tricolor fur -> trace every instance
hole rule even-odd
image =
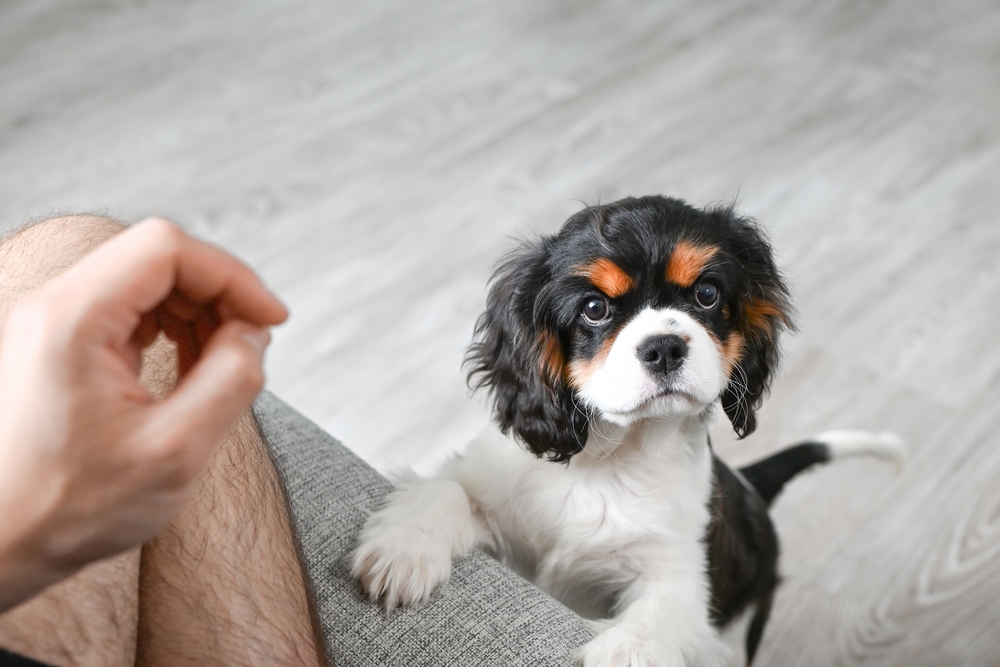
[[[673,198],[643,197],[588,208],[570,218],[558,234],[527,243],[510,255],[497,271],[468,356],[473,385],[490,391],[499,432],[483,434],[430,481],[413,476],[401,479],[387,506],[368,521],[355,554],[354,572],[373,599],[382,598],[388,607],[424,601],[449,575],[451,560],[481,546],[595,623],[598,634],[577,656],[583,665],[717,665],[727,658],[718,631],[746,610],[753,615],[746,639],[748,661],[759,643],[777,582],[778,543],[766,507],[788,479],[803,469],[839,454],[892,452],[896,443],[865,434],[843,433],[799,446],[735,473],[712,454],[707,432],[712,413],[719,404],[741,438],[755,430],[756,414],[777,365],[779,333],[792,325],[788,293],[760,227],[728,208],[699,210]]]

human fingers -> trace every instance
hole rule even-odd
[[[156,226],[157,232],[169,236],[177,245],[172,258],[175,262],[176,278],[174,289],[178,296],[174,304],[178,307],[205,304],[211,304],[217,313],[225,313],[234,318],[262,326],[278,325],[287,318],[288,312],[278,299],[266,289],[254,273],[237,259],[215,246],[192,238],[167,221],[154,218],[138,224]]]
[[[203,343],[207,343],[207,339],[199,340],[192,322],[181,319],[169,311],[162,309],[158,309],[154,312],[158,323],[167,338],[176,344],[177,357],[179,374],[182,378],[194,365],[201,355]]]
[[[181,380],[174,391],[153,409],[149,422],[153,433],[169,434],[169,440],[190,448],[190,471],[199,470],[235,420],[251,403],[263,387],[263,353],[270,339],[268,330],[237,320],[231,320],[220,325],[202,351],[199,359]]]
[[[146,313],[141,317],[138,325],[135,329],[130,341],[123,349],[124,356],[133,374],[138,375],[141,368],[143,350],[155,341],[161,328],[154,313]]]
[[[102,245],[57,279],[74,295],[77,309],[97,308],[104,315],[103,320],[123,335],[131,335],[139,317],[176,293],[194,304],[215,303],[220,312],[224,310],[235,318],[260,326],[278,324],[288,316],[285,308],[263,285],[250,269],[220,249],[190,237],[166,220],[154,218],[139,223]]]

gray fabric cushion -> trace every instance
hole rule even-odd
[[[332,660],[338,667],[383,665],[388,666],[460,665],[497,667],[571,665],[574,651],[593,636],[579,616],[479,551],[454,563],[451,580],[423,608],[395,610],[389,617],[383,609],[369,602],[351,577],[349,556],[366,517],[379,506],[392,485],[349,450],[267,391],[256,402],[261,427],[287,484],[291,509],[314,591],[320,623]]]

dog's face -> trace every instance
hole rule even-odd
[[[468,358],[476,385],[492,389],[496,417],[504,433],[511,430],[537,455],[564,461],[585,446],[590,418],[596,416],[625,426],[635,421],[701,413],[719,399],[741,438],[755,429],[755,414],[774,370],[778,355],[777,340],[782,326],[790,326],[787,291],[774,265],[770,248],[756,224],[725,209],[701,211],[672,198],[648,197],[588,208],[570,218],[558,234],[524,245],[498,268]]]

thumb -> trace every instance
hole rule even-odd
[[[270,340],[269,329],[255,326],[239,320],[229,320],[215,331],[202,351],[202,355],[181,380],[173,392],[157,406],[163,424],[171,425],[170,431],[188,441],[190,445],[208,450],[205,454],[206,459],[225,435],[235,420],[252,402],[262,389],[264,383],[263,366],[264,351]]]

